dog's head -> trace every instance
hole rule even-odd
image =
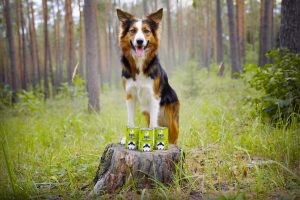
[[[163,14],[163,10],[162,8],[157,11],[151,14],[140,19],[137,18],[133,15],[119,9],[117,9],[117,13],[120,23],[120,29],[119,40],[120,46],[123,52],[130,52],[134,55],[138,57],[142,57],[146,54],[150,52],[156,52],[159,44],[159,29],[160,23],[162,19]]]

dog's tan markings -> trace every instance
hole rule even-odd
[[[179,111],[180,105],[178,101],[171,104],[163,106],[160,107],[159,125],[160,126],[164,126],[169,128],[169,143],[172,144],[177,144],[178,140],[179,130]]]
[[[160,75],[158,75],[154,80],[154,85],[153,90],[154,88],[154,94],[156,99],[159,99],[160,95]]]
[[[143,112],[144,115],[146,120],[147,126],[149,129],[150,121],[150,116],[149,112]]]
[[[126,80],[124,79],[122,79],[122,86],[124,90],[126,86]]]
[[[133,98],[132,94],[128,93],[126,93],[126,100],[128,100],[133,99]]]

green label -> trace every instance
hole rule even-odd
[[[153,151],[154,139],[154,133],[153,129],[140,129],[139,140],[139,150],[144,152],[148,152]]]
[[[128,149],[134,150],[132,149],[138,149],[139,133],[140,131],[138,127],[127,127],[126,134],[126,141],[125,145],[127,146],[124,146]]]
[[[164,127],[159,127],[155,128],[155,149],[160,150],[167,150],[168,148],[168,128]]]

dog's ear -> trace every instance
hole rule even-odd
[[[134,16],[126,12],[121,10],[122,9],[116,9],[117,11],[118,18],[120,22],[125,23],[131,19],[135,17]]]
[[[157,24],[161,22],[163,14],[163,8],[162,8],[157,11],[147,16],[146,17],[151,20],[157,23]]]

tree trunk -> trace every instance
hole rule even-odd
[[[98,68],[97,67],[98,71],[98,74],[100,78],[100,82],[101,88],[103,87],[104,83],[104,73],[105,71],[103,65],[101,61],[102,59],[101,54],[102,52],[100,51],[101,47],[100,40],[100,32],[98,24],[100,23],[98,23],[99,17],[98,12],[96,12],[96,27],[97,33],[96,31],[97,37],[98,39],[96,40],[97,44],[97,49],[99,50],[98,53],[98,66],[97,64]]]
[[[97,28],[96,24],[97,12],[97,4],[96,0],[85,0],[84,9],[85,32],[86,46],[86,59],[87,75],[87,79],[88,99],[89,97],[88,105],[88,109],[90,112],[93,111],[99,112],[100,108],[99,101],[99,80],[97,74],[97,68],[98,60],[97,56],[99,55],[98,51],[98,45]]]
[[[281,17],[280,38],[280,47],[283,48],[287,48],[296,53],[300,53],[300,19],[300,1],[298,0],[283,0],[282,2],[281,13]]]
[[[5,79],[6,79],[5,76],[6,71],[5,68],[5,59],[1,59],[0,62],[0,84],[6,85],[4,84],[6,84]],[[5,52],[4,45],[1,43],[3,42],[1,36],[0,38],[0,55],[4,56],[5,55],[4,50]]]
[[[243,0],[236,0],[236,13],[237,11],[236,18],[237,31],[238,41],[238,45],[240,61],[242,63],[244,63],[245,59],[246,51],[246,37],[245,39],[246,33],[246,28],[245,17],[246,13],[245,8],[245,1]]]
[[[177,16],[178,28],[177,32],[178,36],[177,40],[178,42],[178,63],[181,64],[182,64],[185,59],[185,51],[183,43],[184,42],[183,35],[183,24],[182,7],[182,0],[177,0]]]
[[[216,25],[217,49],[217,62],[218,64],[223,62],[223,37],[222,18],[221,0],[217,0],[216,3]]]
[[[46,100],[49,96],[49,91],[48,74],[48,50],[49,52],[48,46],[49,48],[48,41],[48,15],[47,0],[43,0],[42,2],[43,10],[44,30],[44,63],[43,61],[44,67],[44,100]]]
[[[148,12],[148,9],[147,0],[143,0],[143,9],[144,15],[150,14]]]
[[[16,103],[18,101],[16,93],[17,93],[19,89],[18,78],[18,73],[17,68],[15,51],[14,46],[14,36],[12,31],[12,27],[10,9],[10,1],[8,0],[4,0],[4,16],[6,24],[6,32],[8,44],[10,60],[11,69],[12,89],[12,103]]]
[[[20,0],[17,0],[16,3],[16,23],[17,41],[17,45],[16,56],[16,60],[18,72],[18,78],[21,88],[24,89],[23,86],[24,86],[23,83],[23,70],[22,62],[23,64],[22,57],[22,38],[20,32],[21,25],[20,24],[21,19],[20,18]]]
[[[37,74],[37,80],[40,86],[41,86],[41,70],[39,56],[38,50],[37,39],[35,25],[34,11],[33,6],[33,2],[31,2],[30,5],[31,12],[31,16],[32,24],[31,22],[32,34],[32,40],[33,52]]]
[[[173,33],[171,21],[171,11],[170,0],[166,0],[167,16],[167,27],[168,43],[168,53],[167,51],[168,59],[168,65],[172,67],[174,67],[174,48],[173,37]]]
[[[28,74],[27,63],[26,46],[25,26],[25,21],[24,14],[23,3],[24,2],[20,1],[20,14],[21,22],[22,40],[22,62],[23,70],[22,68],[23,73],[22,82],[23,89],[25,90],[29,89],[27,88],[28,78],[29,80]]]
[[[48,43],[48,54],[49,64],[50,76],[52,87],[52,95],[55,96],[56,92],[55,77],[54,78],[53,66],[52,62],[51,49],[50,40],[48,35],[47,40],[48,39],[47,45]],[[46,33],[48,34],[48,32]]]
[[[37,63],[35,57],[35,49],[33,45],[32,21],[30,15],[30,6],[28,2],[28,0],[26,0],[27,10],[28,27],[29,31],[29,46],[31,65],[32,66],[31,69],[30,73],[31,81],[34,91],[35,91],[37,82]]]
[[[74,37],[73,23],[72,12],[72,2],[71,0],[67,0],[65,1],[66,15],[66,25],[68,37],[67,48],[68,48],[67,55],[67,64],[68,80],[68,84],[71,85],[72,85],[72,75],[74,70],[75,64],[75,56]]]
[[[255,20],[256,22],[255,18],[256,20],[256,14],[254,6],[254,0],[250,0],[250,13],[251,13],[249,18],[250,22],[250,29],[249,33],[250,35],[250,42],[252,46],[252,49],[254,52],[255,48],[255,37],[256,27]]]
[[[172,185],[176,171],[181,169],[177,168],[183,161],[183,154],[180,148],[175,145],[169,145],[169,149],[164,151],[155,150],[155,151],[146,153],[135,150],[127,150],[123,145],[117,144],[110,144],[105,149],[100,161],[100,163],[94,180],[95,184],[93,194],[100,195],[107,193],[111,193],[118,192],[124,184],[132,180],[134,183],[134,187],[138,189],[143,188],[149,188],[153,187],[155,183],[154,179],[165,185]]]
[[[265,65],[268,61],[268,60],[265,55],[271,48],[271,31],[270,33],[271,28],[269,27],[273,26],[270,24],[270,14],[272,17],[273,13],[273,5],[272,0],[262,0],[261,3],[261,9],[260,14],[261,12],[260,21],[260,36],[259,47],[259,66],[261,66]]]
[[[80,57],[79,70],[79,74],[82,79],[85,79],[84,71],[85,67],[85,54],[84,49],[85,49],[84,32],[84,23],[82,7],[81,8],[80,0],[78,0],[79,10],[80,17],[79,24],[80,34],[79,39],[80,37],[79,50]]]
[[[207,48],[205,58],[205,66],[207,67],[208,71],[209,72],[210,72],[210,68],[211,52],[211,13],[210,15],[211,11],[211,1],[207,1],[206,4],[206,23],[207,39]]]
[[[112,32],[111,21],[111,11],[112,7],[110,1],[107,6],[106,4],[106,13],[107,17],[105,17],[106,22],[107,26],[107,29],[105,30],[109,31],[106,33],[108,42],[107,43],[107,61],[108,75],[108,80],[110,88],[112,85],[112,67],[113,69],[112,62],[112,38],[111,30]]]
[[[237,35],[237,31],[235,21],[235,17],[234,11],[233,0],[227,0],[228,14],[229,33],[230,45],[230,49],[231,67],[231,77],[233,78],[237,78],[239,73],[240,73],[240,64],[238,50]]]
[[[59,1],[57,0],[56,3],[57,10],[55,24],[55,45],[56,53],[55,57],[56,63],[56,82],[55,80],[56,87],[60,86],[63,80],[63,65],[64,67],[63,58],[63,53],[61,45],[61,40],[60,33],[61,27],[60,23],[61,19],[61,12],[60,8]]]

